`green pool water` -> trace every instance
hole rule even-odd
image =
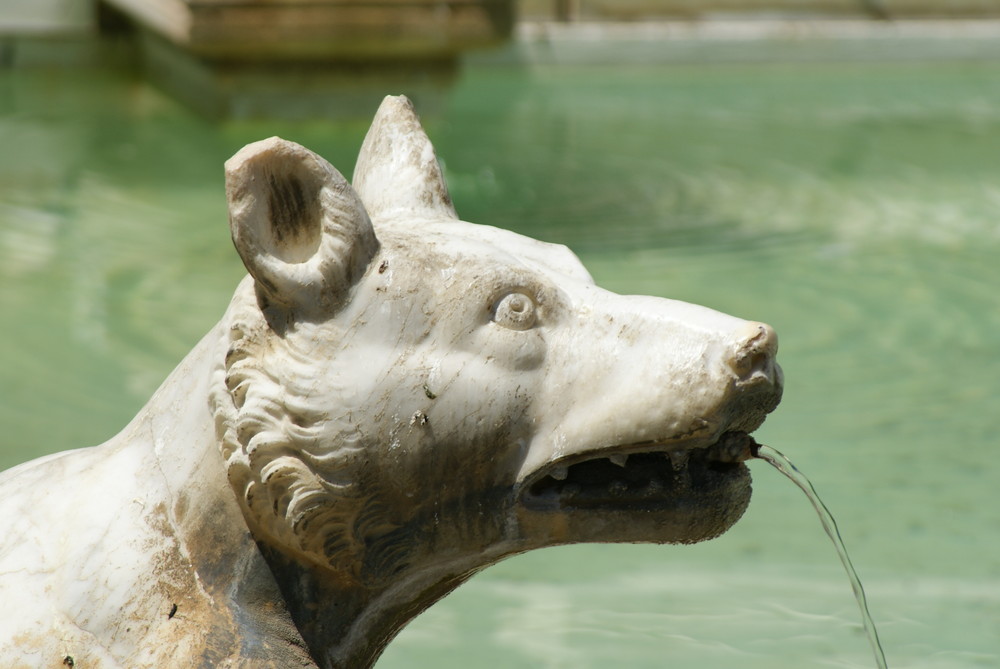
[[[459,214],[573,247],[601,284],[616,291],[670,296],[772,324],[780,334],[786,399],[757,434],[789,456],[812,480],[834,514],[865,585],[890,666],[929,669],[1000,666],[1000,442],[1000,71],[994,63],[515,68],[469,66],[426,126],[442,158]],[[349,175],[368,120],[210,123],[192,115],[147,85],[113,69],[4,72],[0,84],[0,469],[50,452],[100,443],[123,427],[182,356],[220,317],[243,270],[228,238],[221,165],[242,144],[274,134],[307,144]],[[756,494],[744,519],[721,539],[695,546],[576,546],[535,552],[488,569],[416,620],[388,649],[380,669],[459,667],[570,669],[616,667],[874,667],[847,580],[808,503],[792,484],[760,462],[752,463]]]

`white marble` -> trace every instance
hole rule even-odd
[[[689,304],[659,298],[617,295],[598,288],[571,251],[507,231],[458,221],[431,144],[406,98],[386,98],[363,145],[351,186],[323,157],[277,137],[248,145],[227,162],[227,194],[234,242],[249,272],[221,321],[186,358],[128,427],[106,444],[30,462],[0,475],[0,660],[3,667],[108,666],[368,667],[405,623],[474,573],[508,555],[544,546],[584,541],[694,542],[717,536],[737,521],[750,499],[747,434],[776,406],[782,389],[772,329]]]

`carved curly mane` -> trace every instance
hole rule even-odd
[[[227,326],[228,352],[213,373],[211,402],[220,449],[226,461],[229,481],[241,502],[249,522],[284,548],[299,551],[311,560],[359,580],[369,580],[373,566],[379,572],[394,555],[372,555],[381,545],[392,554],[399,554],[399,541],[384,541],[396,528],[372,502],[372,490],[362,490],[357,481],[364,448],[357,428],[322,402],[329,401],[331,386],[327,366],[296,347],[296,337],[276,334],[268,325],[258,305],[252,282],[249,278],[240,285],[223,322]]]

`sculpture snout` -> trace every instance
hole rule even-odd
[[[756,322],[749,322],[741,331],[741,337],[737,342],[727,362],[729,366],[741,382],[762,382],[778,386],[781,382],[781,372],[776,362],[776,357],[778,342],[776,332],[767,324]]]

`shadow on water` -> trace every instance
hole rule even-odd
[[[764,442],[797,445],[792,457],[812,474],[837,516],[879,615],[882,641],[897,665],[926,669],[995,666],[1000,660],[1000,506],[991,503],[1000,471],[996,456],[1000,315],[997,305],[1000,192],[1000,72],[990,63],[868,65],[738,66],[535,69],[469,67],[427,128],[443,160],[458,212],[467,220],[506,227],[575,248],[600,284],[619,292],[665,295],[771,323],[780,334],[787,385],[784,402],[759,433]],[[309,145],[349,175],[368,121],[206,123],[140,82],[106,71],[3,73],[0,168],[0,468],[56,450],[98,443],[123,427],[170,369],[219,318],[243,270],[228,241],[221,163],[245,143],[275,134]],[[719,540],[690,547],[578,546],[531,553],[492,568],[420,617],[390,648],[379,667],[698,667],[867,666],[853,602],[807,507],[796,491],[762,480],[745,518]]]

